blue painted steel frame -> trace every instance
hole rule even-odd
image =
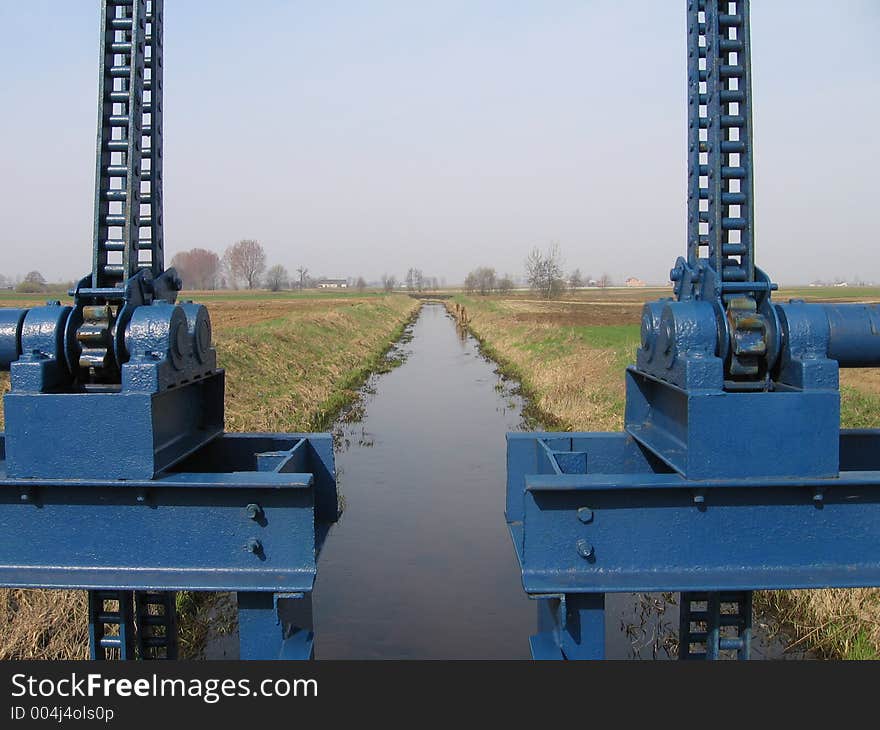
[[[242,658],[307,658],[313,654],[310,599],[316,573],[316,561],[330,525],[338,516],[332,437],[328,434],[224,434],[156,478],[148,480],[36,480],[5,477],[5,436],[0,435],[0,586],[27,588],[78,588],[82,589],[232,591],[238,592]],[[286,605],[291,619],[278,613]],[[291,603],[302,606],[296,611],[289,610]]]
[[[531,640],[535,658],[601,658],[604,639],[600,597],[607,592],[671,591],[746,591],[756,589],[842,587],[880,585],[880,430],[843,430],[840,435],[840,473],[830,478],[797,477],[688,479],[673,470],[626,433],[514,433],[508,435],[507,519],[522,571],[524,588],[532,597],[543,599],[539,615],[539,634]]]

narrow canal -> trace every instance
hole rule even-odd
[[[504,520],[505,432],[523,429],[523,402],[480,353],[475,339],[460,333],[442,305],[426,304],[401,347],[406,362],[391,372],[372,379],[359,406],[336,424],[338,482],[345,508],[341,521],[333,528],[321,555],[315,592],[316,658],[357,659],[529,658],[528,638],[536,626],[536,605],[523,593],[517,562]],[[667,658],[675,655],[678,613],[674,595],[624,595],[607,596],[606,641],[608,658]],[[783,657],[783,641],[769,639],[765,624],[756,620],[753,655]]]

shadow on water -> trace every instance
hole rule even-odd
[[[512,383],[499,378],[494,365],[480,354],[476,340],[459,330],[442,305],[426,303],[414,324],[389,357],[404,360],[401,367],[370,380],[359,403],[336,423],[338,484],[345,508],[341,521],[333,527],[321,554],[314,597],[317,659],[529,658],[528,638],[536,628],[536,604],[523,593],[517,561],[504,519],[507,431],[524,430],[523,403]],[[606,649],[608,658],[671,658],[677,654],[678,607],[676,594],[619,594],[606,597]],[[784,643],[756,619],[753,656],[783,658]]]

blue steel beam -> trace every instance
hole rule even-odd
[[[310,591],[314,582],[317,557],[329,524],[336,520],[336,498],[331,435],[325,434],[226,434],[171,472],[154,479],[54,480],[10,479],[4,475],[5,460],[0,459],[0,585],[22,587],[152,590],[257,591],[273,592]],[[5,441],[0,434],[0,455]]]

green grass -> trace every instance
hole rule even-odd
[[[880,396],[872,393],[868,393],[849,386],[842,386],[840,390],[841,394],[841,428],[877,428],[880,424]]]
[[[792,298],[800,298],[809,300],[846,299],[874,299],[880,301],[880,287],[784,287],[772,296],[775,302],[782,303]]]
[[[577,351],[583,343],[592,348],[610,350],[615,353],[615,363],[621,370],[633,362],[640,343],[640,329],[638,325],[588,325],[586,326],[560,326],[550,331],[544,338],[534,338],[520,342],[516,346],[523,351],[550,359],[567,356]],[[509,333],[516,336],[518,329],[524,332],[524,328],[511,327]]]
[[[877,660],[880,656],[877,650],[871,642],[869,637],[865,631],[861,629],[854,639],[851,646],[842,658],[848,660]]]

